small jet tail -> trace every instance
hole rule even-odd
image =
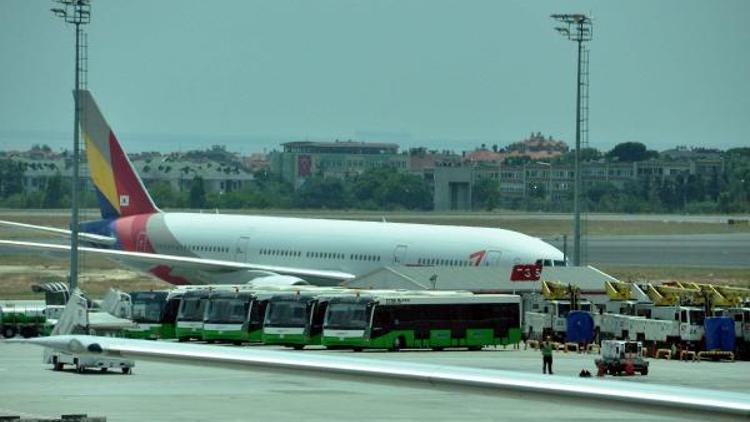
[[[110,127],[99,110],[90,92],[82,89],[79,93],[79,105],[81,112],[80,120],[91,178],[96,190],[97,198],[103,219],[111,219],[142,214],[150,214],[159,212],[153,201]]]

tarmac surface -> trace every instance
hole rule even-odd
[[[688,421],[685,417],[650,414],[636,408],[631,411],[613,410],[571,404],[553,396],[548,400],[529,399],[514,393],[481,394],[455,393],[451,391],[339,380],[333,375],[327,378],[200,367],[138,361],[133,375],[93,372],[78,374],[70,370],[58,374],[41,362],[42,349],[33,345],[0,343],[0,415],[18,415],[26,417],[58,417],[62,414],[85,413],[91,416],[106,416],[109,421],[178,420],[195,421],[218,420],[290,420],[321,421],[340,420],[437,421],[474,420],[478,421],[509,420],[535,421],[539,420]],[[691,363],[675,361],[652,360],[649,376],[617,377],[618,382],[680,385],[696,388],[750,393],[750,362],[709,362]],[[442,351],[363,352],[355,355],[364,359],[386,359],[517,371],[519,376],[541,371],[541,358],[538,351],[498,348],[478,352]],[[575,377],[583,367],[593,371],[594,355],[560,354],[555,355],[555,376]],[[353,355],[349,351],[288,350],[284,353],[320,353]],[[596,383],[599,378],[593,377],[579,382]]]

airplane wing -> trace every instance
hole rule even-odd
[[[609,410],[617,408],[632,411],[637,408],[648,420],[648,414],[667,414],[711,420],[733,420],[750,417],[750,394],[604,380],[596,378],[553,377],[508,371],[343,356],[339,354],[297,353],[289,351],[190,344],[76,335],[64,335],[16,341],[30,343],[74,354],[85,354],[136,360],[147,360],[171,363],[230,368],[254,371],[279,372],[306,376],[333,377],[364,382],[381,382],[389,385],[400,384],[426,388],[441,388],[452,392],[515,395],[525,399],[549,401],[556,400]]]
[[[71,231],[66,229],[57,228],[45,226],[41,226],[15,222],[10,221],[0,220],[0,225],[17,229],[41,232],[62,237],[69,238],[71,237]],[[96,245],[107,246],[111,246],[116,243],[116,239],[112,237],[87,233],[79,233],[79,239]]]
[[[80,253],[102,256],[128,263],[151,266],[174,266],[183,269],[199,271],[216,274],[229,273],[237,271],[254,271],[313,278],[340,281],[354,279],[354,274],[338,271],[277,266],[261,265],[220,260],[159,254],[136,252],[108,249],[100,249],[88,247],[79,247]],[[69,252],[71,246],[20,241],[0,240],[0,248],[5,247],[28,250],[33,250],[48,253],[65,254]]]

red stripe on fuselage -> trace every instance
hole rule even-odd
[[[179,276],[175,276],[171,275],[172,268],[168,266],[164,265],[160,265],[151,269],[150,272],[158,278],[167,282],[174,285],[186,285],[190,284],[186,278]]]
[[[157,211],[151,201],[129,163],[114,134],[111,131],[109,135],[110,158],[116,186],[121,216],[125,217],[140,214],[146,214],[153,213]]]
[[[142,214],[133,216],[120,218],[115,221],[115,229],[117,237],[121,244],[124,251],[133,251],[151,253],[155,252],[148,236],[147,227],[147,223],[152,214]]]

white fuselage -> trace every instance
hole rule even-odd
[[[203,258],[267,265],[324,270],[334,270],[359,275],[387,266],[503,266],[534,263],[541,259],[564,265],[564,258],[561,251],[537,238],[504,229],[339,220],[209,214],[165,213],[153,215],[147,223],[148,237],[154,252],[173,255],[185,255]]]

